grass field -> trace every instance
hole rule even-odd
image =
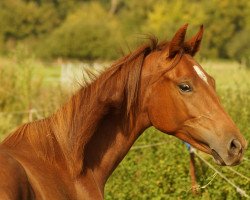
[[[128,154],[109,179],[105,189],[105,199],[110,200],[116,199],[129,200],[152,199],[156,200],[165,199],[229,199],[244,199],[235,189],[217,175],[208,186],[200,190],[199,196],[193,196],[191,192],[191,184],[189,174],[189,155],[183,143],[179,140],[161,133],[153,128],[149,128],[145,132],[138,140],[134,146],[166,142],[166,144],[152,147],[151,148],[131,149]],[[54,111],[67,97],[64,90],[56,79],[59,79],[61,69],[57,66],[46,67],[45,64],[26,58],[17,56],[11,62],[7,59],[1,59],[0,66],[0,136],[3,137],[18,125],[29,120],[29,114],[21,111],[26,111],[33,107],[38,110],[39,115],[34,115],[33,120],[48,115]],[[250,138],[250,71],[234,62],[226,61],[203,61],[202,66],[216,79],[217,85],[217,90],[223,104],[249,142]],[[215,167],[221,171],[232,181],[247,192],[250,196],[250,181],[235,174],[225,167]],[[196,158],[198,184],[202,186],[206,185],[211,179],[214,172]],[[250,177],[250,161],[245,161],[239,166],[233,168],[243,174]],[[245,155],[249,160],[250,156],[250,151],[248,150]],[[212,160],[206,156],[207,160],[212,164]]]

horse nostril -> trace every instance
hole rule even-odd
[[[234,139],[229,143],[229,149],[228,147],[229,154],[238,155],[242,150],[242,146],[240,142],[238,140]]]

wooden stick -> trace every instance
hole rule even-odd
[[[195,195],[199,194],[198,193],[197,187],[198,189],[198,187],[196,179],[196,175],[195,162],[195,156],[194,152],[190,151],[190,173],[192,188],[192,193]]]

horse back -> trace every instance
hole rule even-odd
[[[29,183],[26,173],[24,169],[19,162],[12,157],[7,151],[0,149],[0,199],[9,200],[29,200],[34,199],[32,189]]]

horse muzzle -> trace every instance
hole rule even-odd
[[[230,140],[229,141],[226,147],[222,148],[215,147],[219,145],[217,145],[213,147],[211,147],[211,153],[213,157],[215,162],[219,165],[224,166],[234,166],[240,164],[243,159],[244,151],[245,151],[247,146],[247,141],[246,143],[245,139],[241,139],[241,141],[237,139],[234,138]]]

